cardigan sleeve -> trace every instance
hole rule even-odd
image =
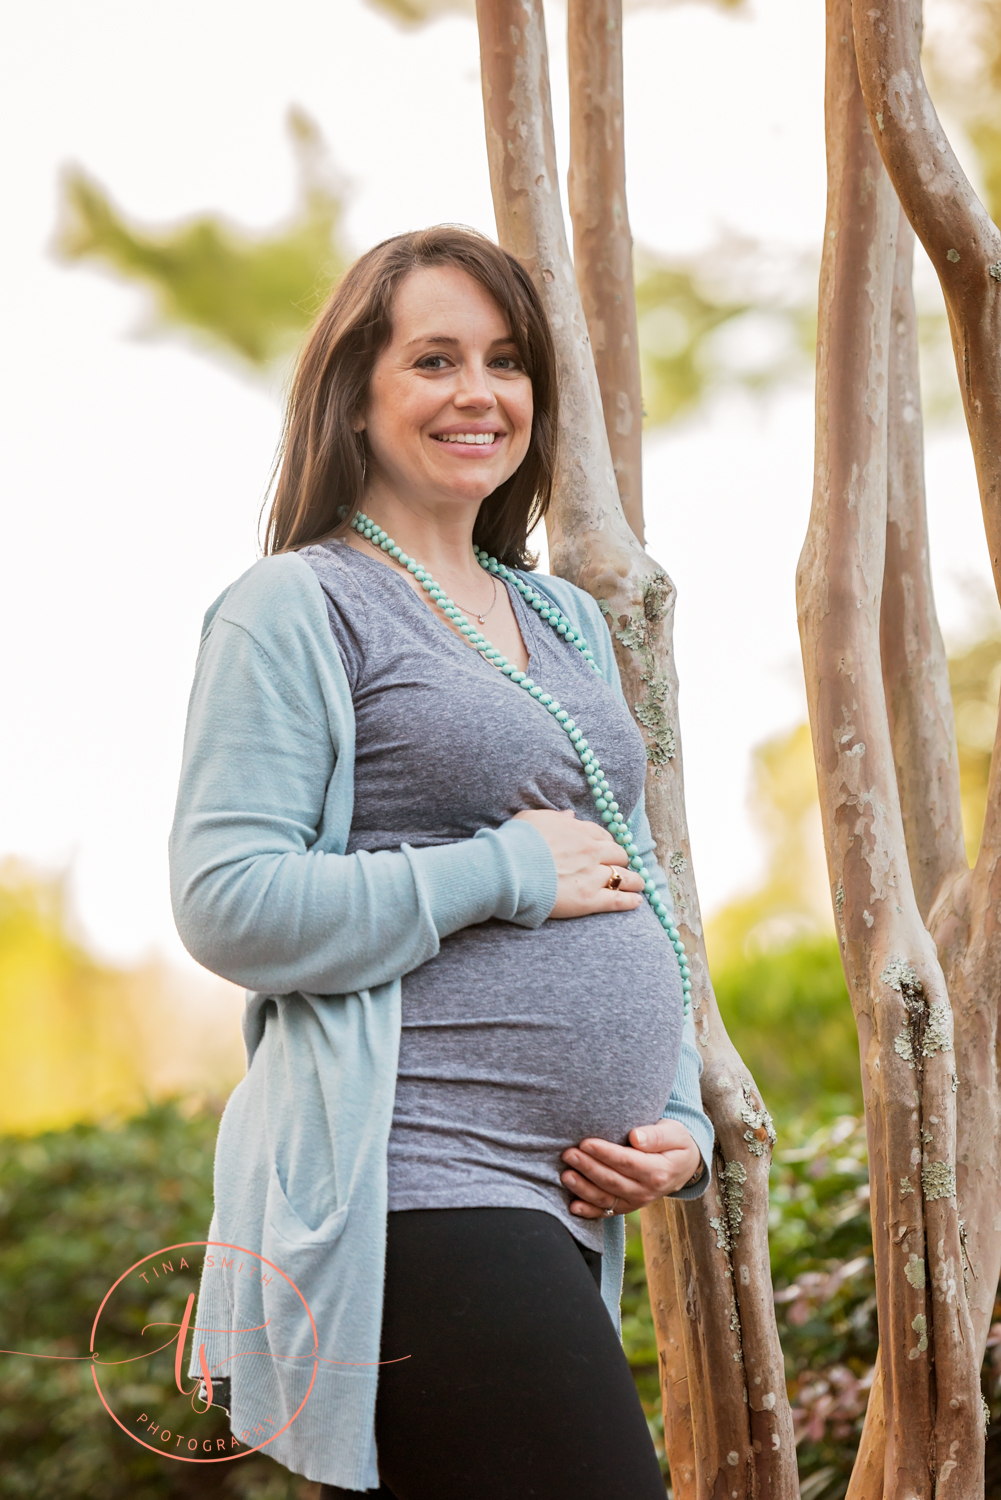
[[[203,640],[191,696],[176,813],[170,840],[171,894],[177,928],[192,957],[217,974],[260,994],[345,994],[383,984],[433,958],[443,937],[494,916],[527,927],[541,926],[556,900],[556,869],[545,839],[521,819],[450,845],[348,854],[324,852],[318,834],[338,795],[350,821],[350,786],[336,783],[337,756],[328,703],[338,697],[315,686],[330,663],[314,661],[309,629],[295,627],[294,588],[312,586],[294,577],[292,594],[281,595],[280,625],[264,643],[227,611],[218,609]]]

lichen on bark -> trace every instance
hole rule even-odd
[[[770,1113],[764,1105],[755,1104],[746,1081],[743,1086],[744,1104],[740,1111],[741,1121],[748,1127],[743,1134],[750,1155],[761,1157],[776,1143],[777,1136]]]
[[[924,1196],[927,1201],[953,1197],[956,1192],[956,1175],[954,1166],[944,1162],[931,1162],[922,1168],[921,1179]]]
[[[668,718],[666,708],[670,690],[670,679],[657,666],[658,627],[667,609],[674,587],[665,573],[657,572],[642,580],[642,608],[617,617],[618,623],[612,633],[624,648],[635,653],[641,664],[640,678],[646,689],[646,697],[633,704],[634,716],[647,732],[646,754],[649,762],[657,772],[677,754],[677,740],[675,730]],[[606,600],[599,600],[599,606],[608,617],[614,613]]]
[[[730,1252],[739,1235],[743,1216],[743,1188],[747,1178],[747,1170],[738,1162],[732,1161],[725,1164],[718,1176],[721,1192],[720,1206],[723,1210],[723,1216],[710,1219],[710,1224],[717,1234],[717,1247]]]

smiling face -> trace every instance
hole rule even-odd
[[[387,493],[406,506],[435,511],[444,503],[473,510],[519,467],[529,447],[533,414],[532,387],[502,310],[480,283],[456,267],[446,265],[410,271],[393,299],[393,337],[375,361],[366,405],[357,425],[366,432],[369,453],[367,494]]]

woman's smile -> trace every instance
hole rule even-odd
[[[505,436],[504,431],[493,428],[485,430],[473,425],[466,425],[460,432],[450,428],[437,431],[432,435],[434,440],[440,444],[447,445],[455,456],[477,459],[494,456]]]

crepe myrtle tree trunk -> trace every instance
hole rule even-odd
[[[570,163],[568,193],[573,235],[574,263],[604,408],[606,428],[623,514],[641,543],[644,539],[642,496],[642,403],[633,271],[633,250],[625,188],[624,112],[621,0],[568,0],[568,57],[570,96]]]
[[[858,1027],[868,1131],[880,1353],[849,1500],[973,1500],[983,1494],[984,1417],[979,1375],[1001,1263],[1001,1181],[998,1168],[997,1002],[1001,940],[997,752],[994,759],[984,843],[973,871],[967,867],[961,831],[956,747],[943,651],[932,598],[924,504],[915,320],[909,279],[914,227],[936,266],[945,292],[996,576],[1001,535],[998,419],[1001,414],[1001,240],[955,161],[924,88],[919,62],[921,14],[913,0],[860,4],[827,0],[828,206],[820,289],[817,371],[817,451],[813,505],[798,577],[800,624],[831,887],[845,973]]]
[[[500,242],[526,265],[544,297],[554,330],[561,382],[560,453],[556,498],[548,522],[552,567],[596,598],[611,631],[626,693],[648,748],[647,809],[691,964],[693,1013],[704,1066],[702,1095],[718,1136],[713,1182],[705,1197],[688,1204],[662,1203],[644,1213],[644,1238],[661,1358],[668,1456],[678,1500],[795,1496],[798,1492],[795,1449],[771,1289],[767,1240],[768,1172],[774,1132],[752,1078],[725,1033],[710,985],[686,823],[672,635],[675,589],[667,574],[648,556],[623,513],[609,438],[621,410],[619,381],[601,389],[561,209],[555,157],[546,41],[541,0],[477,0],[485,123],[494,208]],[[599,237],[598,251],[584,256],[588,307],[605,307],[602,338],[607,348],[636,347],[631,299],[616,304],[599,285],[606,261]],[[572,26],[587,26],[603,15],[612,53],[593,64],[588,44],[571,42],[571,50],[608,97],[621,99],[621,30],[606,25],[612,11],[581,6],[573,9]],[[595,91],[586,80],[571,82],[576,181],[604,150],[590,135],[605,128],[600,111],[578,112]],[[606,158],[609,193],[625,208],[621,141]]]
[[[906,215],[936,269],[945,297],[996,587],[1001,591],[1001,237],[958,164],[927,94],[920,66],[921,6],[893,0],[879,11],[853,7],[860,76],[873,135]],[[963,1235],[965,1277],[978,1365],[983,1355],[1001,1263],[1001,1101],[998,1084],[998,997],[1001,986],[1001,762],[995,741],[984,830],[976,864],[971,871],[951,825],[958,825],[958,812],[941,829],[926,829],[923,855],[941,873],[927,917],[944,969],[955,1020],[955,1057],[958,1079],[957,1188]],[[941,746],[934,753],[929,781],[945,758]],[[948,754],[956,754],[950,732]]]

